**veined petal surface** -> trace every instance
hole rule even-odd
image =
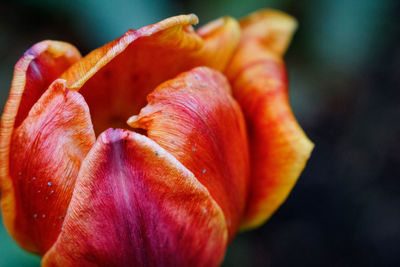
[[[5,208],[3,213],[6,220],[8,216],[14,217],[11,225],[18,238],[36,248],[36,252],[42,254],[46,252],[57,238],[72,195],[77,175],[82,161],[94,143],[95,137],[91,122],[88,108],[83,98],[79,93],[65,89],[65,80],[56,80],[33,107],[21,125],[15,129],[11,142],[9,170],[12,180],[13,198],[12,209],[6,209],[7,199],[3,204]]]
[[[218,266],[221,262],[226,248],[227,230],[223,212],[210,195],[207,189],[199,183],[192,173],[181,164],[170,154],[153,141],[142,135],[125,130],[109,129],[100,135],[95,145],[83,163],[61,234],[56,242],[43,259],[42,266]]]
[[[249,173],[249,162],[247,132],[242,112],[236,101],[232,98],[229,84],[224,76],[220,72],[204,67],[197,67],[162,84],[153,91],[148,97],[148,105],[142,109],[138,116],[133,116],[128,122],[132,127],[145,129],[149,138],[155,141],[177,158],[183,165],[193,172],[196,177],[210,192],[212,196],[221,207],[226,217],[230,240],[235,235],[245,208],[247,197]]]
[[[69,94],[65,100],[68,104],[61,104],[58,96],[61,89],[65,87],[62,82],[57,82],[43,100],[39,99],[51,83],[71,65],[80,59],[80,54],[76,48],[69,44],[63,42],[49,41],[44,41],[35,45],[26,52],[16,65],[10,94],[1,119],[0,142],[0,163],[1,206],[4,223],[7,229],[23,248],[36,253],[43,253],[50,244],[56,237],[56,233],[52,230],[58,228],[58,224],[44,233],[38,230],[37,220],[33,223],[41,210],[32,211],[29,207],[40,205],[32,199],[34,187],[27,184],[38,173],[45,172],[51,169],[39,163],[41,159],[50,164],[54,162],[58,167],[62,158],[52,155],[53,151],[48,150],[49,143],[56,141],[54,135],[43,144],[39,143],[49,132],[40,133],[41,129],[46,126],[44,122],[49,115],[45,113],[57,111],[61,113],[66,112],[71,116],[84,116],[81,112],[86,112],[88,107],[81,106],[82,99],[78,100]],[[60,146],[72,142],[67,136],[59,144]],[[59,123],[61,132],[66,125],[61,125],[65,118],[61,114]],[[46,182],[54,183],[57,171],[52,178]],[[43,105],[51,104],[53,108],[51,111]],[[72,166],[77,163],[70,163],[70,173],[74,172]],[[32,110],[32,106],[38,101],[41,102]],[[73,152],[71,156],[77,155],[82,151]],[[30,112],[36,115],[28,119]],[[76,127],[72,123],[72,128],[76,130],[81,127]],[[36,169],[40,167],[46,167],[46,170]],[[40,233],[45,235],[41,241]],[[87,113],[84,120],[89,118]],[[45,216],[49,216],[46,210]],[[83,121],[78,118],[77,122]],[[46,124],[53,124],[48,121]],[[27,154],[23,155],[24,150]],[[43,213],[39,215],[43,217]]]

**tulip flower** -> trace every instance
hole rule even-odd
[[[75,47],[67,43],[55,41],[43,41],[30,48],[16,64],[10,94],[1,120],[0,149],[1,206],[4,223],[10,234],[23,249],[43,256],[42,266],[217,266],[222,262],[227,246],[239,230],[251,229],[264,223],[285,200],[304,167],[313,147],[294,118],[288,99],[288,83],[282,57],[296,27],[295,19],[286,14],[271,10],[261,10],[238,21],[229,17],[220,18],[194,31],[192,25],[199,22],[194,14],[172,17],[155,24],[127,32],[121,37],[82,57]]]

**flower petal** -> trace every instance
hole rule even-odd
[[[196,34],[191,25],[198,22],[197,17],[192,14],[168,18],[156,24],[144,27],[136,31],[131,29],[120,38],[92,52],[65,72],[62,77],[68,81],[68,87],[78,90],[85,98],[90,108],[96,134],[110,127],[125,127],[127,118],[132,114],[137,114],[146,103],[146,96],[160,83],[196,66],[204,65],[223,70],[238,43],[240,30],[238,24],[234,19],[226,18],[220,22],[202,30],[200,35]],[[223,53],[220,52],[223,45]]]
[[[10,176],[10,149],[12,137],[15,133],[15,129],[24,121],[30,110],[48,87],[62,72],[76,61],[80,59],[80,54],[76,48],[69,44],[63,42],[49,41],[44,41],[35,45],[26,52],[16,65],[10,94],[1,119],[0,140],[0,161],[1,165],[0,172],[1,200],[3,217],[6,226],[13,237],[26,249],[37,252],[38,248],[27,238],[22,233],[18,233],[14,226],[15,218],[15,206],[13,182],[16,177]]]
[[[33,105],[53,81],[59,77],[66,69],[81,58],[79,51],[73,46],[65,42],[51,41],[43,41],[36,44],[24,53],[23,57],[18,61],[15,67],[13,80],[10,95],[4,110],[2,120],[2,128],[8,128],[17,127],[24,119]]]
[[[30,251],[41,254],[47,251],[56,239],[60,231],[62,222],[59,217],[65,215],[72,193],[81,162],[94,143],[95,137],[90,118],[88,107],[80,94],[65,88],[65,80],[56,80],[32,108],[26,118],[13,132],[10,146],[9,161],[3,160],[4,164],[8,164],[8,177],[3,177],[2,200],[2,211],[6,225],[13,236],[24,248]]]
[[[240,30],[238,22],[234,19],[230,17],[223,17],[210,22],[199,28],[196,32],[203,40],[203,46],[201,51],[195,57],[196,62],[192,62],[191,68],[195,66],[207,66],[219,71],[223,71],[231,58],[238,43],[240,38]]]
[[[223,210],[227,221],[230,240],[234,236],[239,226],[240,220],[246,204],[249,174],[248,143],[245,122],[240,108],[230,93],[230,87],[226,79],[221,73],[205,67],[198,67],[180,75],[173,79],[162,84],[151,93],[148,97],[149,104],[138,115],[131,118],[128,122],[133,128],[142,128],[146,130],[149,138],[155,141],[168,151],[193,173],[202,184],[207,187],[213,197]]]
[[[101,134],[82,165],[68,212],[59,238],[43,259],[42,266],[216,266],[221,263],[226,246],[227,233],[223,213],[207,191],[186,168],[167,152],[149,138],[130,131],[110,129]]]
[[[265,10],[255,13],[240,21],[242,32],[242,39],[226,71],[227,76],[230,80],[235,98],[241,106],[245,115],[249,133],[251,157],[251,186],[247,212],[240,228],[246,229],[258,226],[267,220],[272,214],[283,202],[290,192],[309,158],[313,145],[306,136],[296,121],[290,108],[285,67],[281,57],[287,47],[296,26],[295,20],[286,14],[271,10]]]

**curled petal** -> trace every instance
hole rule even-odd
[[[313,146],[296,121],[290,108],[285,67],[281,57],[286,49],[296,25],[295,20],[286,14],[276,11],[264,10],[255,13],[245,18],[240,22],[243,33],[242,38],[229,66],[227,67],[226,74],[231,83],[234,95],[242,108],[245,115],[249,134],[251,157],[251,180],[248,207],[240,228],[244,229],[253,228],[265,222],[287,197],[304,167],[311,153]]]
[[[43,259],[43,266],[216,266],[221,263],[226,245],[227,232],[223,213],[207,191],[188,170],[166,151],[147,137],[129,131],[109,129],[100,135],[96,143],[83,163],[61,234],[56,242]]]
[[[44,41],[36,44],[24,53],[23,57],[18,61],[15,67],[10,95],[4,110],[2,118],[2,128],[6,128],[17,127],[24,119],[33,105],[53,81],[59,77],[65,70],[81,58],[79,51],[73,46],[65,42],[53,41]]]
[[[172,17],[155,24],[136,30],[130,30],[118,39],[92,52],[66,71],[62,77],[67,80],[68,87],[78,90],[85,98],[90,108],[96,134],[110,127],[125,127],[126,119],[132,114],[137,114],[146,103],[146,96],[160,83],[196,66],[203,65],[223,70],[231,56],[238,42],[240,29],[238,24],[234,19],[228,18],[223,19],[211,26],[203,28],[198,35],[190,25],[199,22],[196,16],[192,14]]]
[[[16,65],[10,94],[1,119],[0,142],[0,165],[1,205],[4,223],[12,236],[18,241],[21,246],[30,251],[39,253],[43,251],[48,238],[46,233],[45,242],[37,241],[36,224],[30,225],[30,221],[36,213],[25,214],[26,210],[22,205],[29,206],[31,199],[25,195],[27,191],[27,178],[20,168],[34,172],[38,165],[32,165],[32,160],[39,160],[41,153],[35,154],[28,150],[34,144],[37,148],[47,146],[42,144],[38,144],[39,138],[35,141],[32,135],[23,140],[24,131],[29,123],[35,131],[44,126],[37,116],[37,123],[32,119],[26,119],[32,107],[38,100],[47,88],[63,71],[80,58],[79,52],[72,46],[66,43],[51,41],[44,41],[35,45],[26,52]],[[20,155],[21,151],[28,151],[30,156]],[[44,154],[49,158],[52,151],[47,150]],[[44,108],[38,105],[35,112]],[[50,233],[50,238],[54,235]],[[30,218],[26,220],[25,216]]]
[[[177,158],[183,165],[193,172],[196,177],[210,192],[212,196],[221,207],[226,217],[230,239],[234,236],[238,228],[245,206],[247,197],[249,165],[246,128],[241,109],[231,95],[230,87],[226,79],[221,73],[205,67],[198,67],[180,75],[175,78],[160,85],[148,97],[149,104],[142,110],[138,116],[134,116],[127,122],[133,127],[147,130],[148,137],[155,141]]]

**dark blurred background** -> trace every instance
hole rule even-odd
[[[382,0],[337,0],[333,1],[311,0],[307,1],[285,0],[226,0],[220,1],[206,0],[196,1],[172,0],[168,1],[154,0],[89,0],[29,1],[16,0],[0,3],[0,100],[2,108],[8,95],[14,65],[26,49],[35,43],[45,39],[63,40],[75,44],[83,54],[119,36],[129,29],[151,24],[170,16],[185,13],[195,13],[200,17],[200,25],[226,14],[239,18],[260,8],[271,7],[290,13],[299,20],[299,28],[286,56],[290,82],[290,96],[294,112],[305,131],[316,146],[308,165],[287,201],[265,225],[255,231],[239,234],[230,246],[223,266],[400,266],[400,1]],[[4,227],[0,224],[0,266],[39,266],[40,262],[38,258],[22,251],[7,234]]]

